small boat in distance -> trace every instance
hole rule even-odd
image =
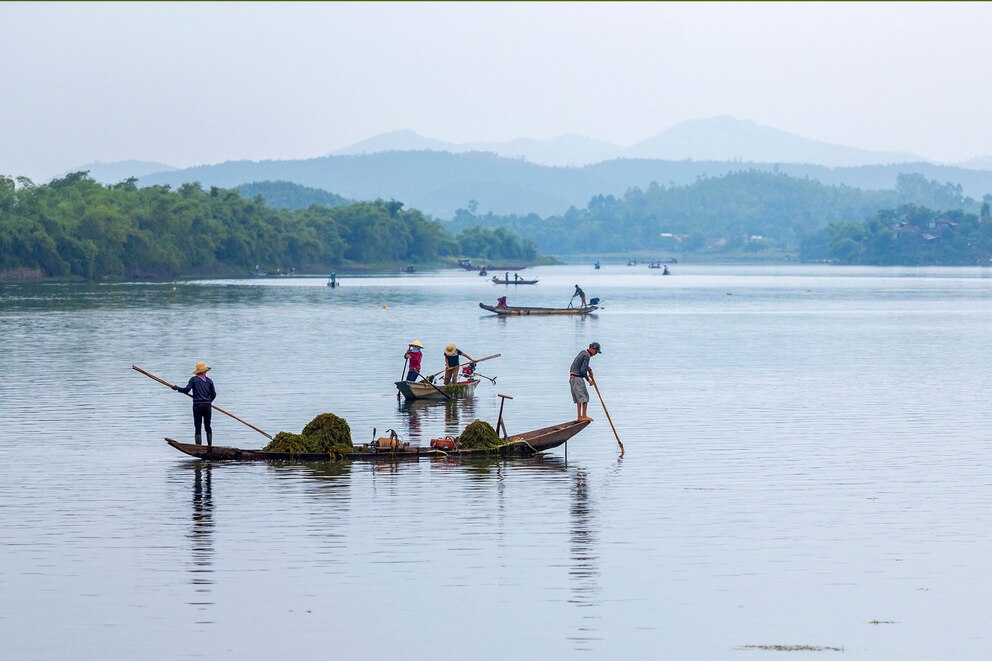
[[[499,276],[493,276],[492,281],[494,284],[511,285],[530,285],[537,284],[538,279],[527,280],[518,278],[510,280],[497,278]]]
[[[491,271],[518,271],[526,269],[527,265],[496,265],[488,264],[481,266],[473,265],[470,259],[458,259],[458,266],[466,270],[473,271],[478,271],[482,269],[487,269]]]
[[[532,307],[502,306],[488,305],[480,302],[479,304],[480,308],[497,314],[501,316],[520,316],[543,315],[581,315],[588,314],[598,309],[598,305],[589,305],[578,307],[556,308]]]

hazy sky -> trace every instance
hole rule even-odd
[[[86,162],[138,159],[183,166],[237,159],[304,158],[322,155],[385,131],[408,128],[430,137],[457,142],[544,138],[572,132],[625,145],[636,143],[682,121],[727,114],[824,141],[870,149],[909,152],[947,162],[992,152],[992,4],[986,3],[658,3],[605,4],[337,3],[101,3],[0,3],[0,173],[42,179]]]

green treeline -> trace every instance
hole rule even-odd
[[[877,265],[948,265],[989,264],[992,259],[992,221],[989,210],[989,202],[984,202],[978,215],[955,210],[945,212],[912,205],[879,211],[874,217],[863,223],[845,222],[832,224],[820,232],[807,238],[801,246],[800,257],[805,260],[828,260],[835,263]]]
[[[137,187],[134,178],[105,187],[80,171],[38,186],[25,178],[0,177],[0,269],[42,269],[47,277],[79,276],[87,278],[230,274],[254,271],[256,264],[264,271],[293,269],[313,272],[358,265],[429,263],[448,256],[534,261],[538,257],[535,245],[503,230],[471,229],[456,237],[445,226],[396,201],[363,202],[333,207],[315,205],[296,210],[272,208],[260,195],[248,200],[235,190],[215,188],[205,190],[198,184],[184,184],[174,191],[168,186]]]
[[[917,174],[899,174],[896,190],[865,190],[841,185],[835,186],[775,173],[753,170],[700,179],[691,185],[662,187],[653,182],[646,190],[631,188],[620,199],[610,195],[593,197],[585,209],[570,208],[565,214],[550,217],[477,215],[470,210],[458,209],[451,226],[455,230],[471,226],[501,226],[533,241],[546,253],[584,253],[652,250],[715,255],[737,251],[754,252],[773,250],[796,253],[801,243],[832,223],[866,220],[881,210],[909,203],[940,209],[961,208],[977,204],[962,195],[961,186],[937,183]]]

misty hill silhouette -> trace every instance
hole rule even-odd
[[[452,218],[457,210],[475,199],[480,213],[558,215],[572,206],[583,208],[594,195],[622,195],[631,187],[645,188],[654,182],[662,186],[690,184],[698,179],[749,170],[783,173],[794,177],[814,179],[829,185],[843,185],[874,190],[893,190],[899,173],[919,173],[929,179],[961,185],[964,194],[978,199],[992,190],[992,172],[919,162],[849,167],[828,167],[820,165],[729,161],[674,161],[643,159],[618,159],[580,167],[551,167],[480,152],[457,154],[435,151],[398,151],[372,154],[332,156],[304,160],[236,161],[147,175],[139,179],[139,185],[168,184],[174,186],[196,181],[203,185],[233,188],[249,183],[268,181],[286,181],[335,193],[351,200],[395,199],[440,218]]]
[[[622,146],[574,134],[563,135],[547,140],[523,138],[506,142],[483,142],[451,143],[423,136],[411,130],[400,130],[381,134],[335,152],[331,155],[379,153],[389,151],[427,150],[460,153],[472,151],[485,151],[509,158],[523,158],[533,163],[556,166],[582,166],[618,158],[639,158],[669,160],[743,161],[769,163],[806,163],[830,166],[849,166],[922,161],[928,160],[912,154],[869,150],[832,144],[807,138],[753,122],[726,116],[682,122],[632,146]]]

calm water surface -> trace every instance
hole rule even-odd
[[[804,645],[840,648],[818,656],[869,659],[986,659],[992,657],[990,539],[989,341],[992,336],[992,279],[988,270],[676,266],[670,278],[638,265],[536,267],[537,286],[498,287],[467,271],[343,279],[334,291],[315,278],[129,284],[0,286],[0,659],[256,658],[443,659],[589,658],[748,659],[795,657],[809,653],[753,650],[747,646]],[[564,448],[534,459],[504,462],[292,465],[203,463],[178,454],[162,437],[192,438],[189,400],[129,369],[134,363],[172,382],[185,382],[196,360],[209,361],[222,406],[268,432],[299,431],[316,413],[333,412],[349,420],[356,442],[392,427],[415,445],[457,431],[477,417],[495,422],[501,393],[510,394],[504,415],[511,434],[573,418],[566,371],[575,353],[595,339],[605,348],[591,363],[627,451],[622,460],[599,401],[589,404],[594,423]],[[402,374],[404,345],[417,337],[426,345],[425,372],[442,369],[441,350],[450,341],[474,356],[503,353],[478,368],[495,379],[462,404],[398,405],[393,382]],[[510,305],[564,306],[577,282],[606,307],[590,317],[496,318],[476,306],[508,292]],[[259,448],[267,439],[223,415],[214,414],[215,443]]]

